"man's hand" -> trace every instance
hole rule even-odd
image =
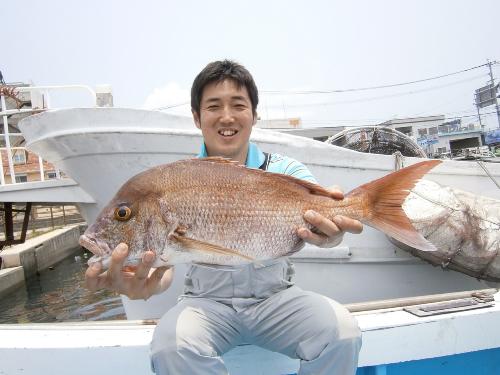
[[[362,232],[363,226],[361,222],[341,215],[335,216],[332,221],[312,210],[307,210],[304,215],[304,219],[316,228],[319,233],[315,233],[306,228],[299,228],[297,232],[300,238],[307,242],[315,245],[319,247],[328,248],[336,246],[341,243],[345,232],[353,233],[357,234]],[[328,189],[331,193],[332,198],[341,200],[344,197],[342,191],[337,187],[332,187]]]
[[[86,287],[92,291],[104,288],[112,290],[125,295],[132,299],[147,299],[153,295],[163,292],[170,286],[173,279],[173,267],[160,267],[155,269],[151,267],[155,259],[155,254],[151,250],[143,254],[142,261],[134,272],[123,271],[123,265],[128,253],[128,245],[121,243],[113,250],[109,269],[102,273],[102,265],[99,261],[93,264],[87,269],[85,276],[85,281]]]

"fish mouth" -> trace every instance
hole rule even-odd
[[[224,128],[218,130],[218,134],[224,137],[230,137],[235,136],[238,132],[239,131],[233,128]]]
[[[79,239],[79,244],[90,251],[94,254],[98,256],[103,256],[111,253],[111,249],[109,248],[108,244],[100,240],[88,235],[82,234]]]

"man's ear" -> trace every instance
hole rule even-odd
[[[195,124],[198,129],[201,129],[200,115],[193,109],[191,109],[191,110]]]

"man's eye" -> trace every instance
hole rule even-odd
[[[213,106],[208,106],[207,109],[211,111],[216,110],[220,107],[216,105],[211,105]]]

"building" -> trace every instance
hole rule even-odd
[[[256,125],[257,128],[269,129],[280,132],[314,139],[323,142],[331,136],[336,134],[345,129],[343,126],[333,127],[315,127],[301,128],[302,122],[300,118],[291,118],[289,119],[279,119],[263,120],[259,119]]]
[[[426,152],[428,156],[436,156],[447,153],[456,154],[463,149],[483,146],[482,137],[482,130],[481,126],[474,124],[463,125],[461,119],[445,122],[445,115],[438,115],[436,116],[431,116],[390,120],[378,125],[392,128],[401,132],[407,135],[420,145]]]
[[[477,148],[484,145],[482,136],[483,130],[481,126],[476,124],[471,123],[466,125],[463,125],[460,119],[459,119],[444,123],[438,127],[439,142],[436,145],[436,154],[450,153],[455,156],[460,150],[470,148]]]
[[[41,171],[43,171],[43,179],[54,179],[58,177],[54,166],[46,161],[41,161],[37,155],[31,152],[29,152],[23,147],[18,147],[14,148],[11,148],[13,168],[14,168],[15,179],[16,183],[23,182],[39,181],[42,180],[41,175]],[[1,150],[1,154],[4,177],[7,184],[12,183],[12,179],[8,162],[8,155],[4,146]],[[43,168],[40,168],[40,162],[42,162]]]

